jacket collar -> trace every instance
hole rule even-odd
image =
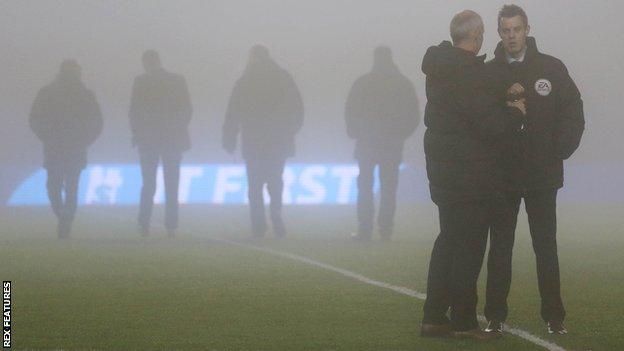
[[[469,66],[483,64],[486,55],[479,56],[475,56],[475,54],[455,47],[448,41],[443,41],[440,45],[430,47],[424,57],[422,64],[422,71],[428,76],[436,77],[440,78],[453,76],[463,68]]]
[[[540,53],[537,47],[536,41],[534,37],[527,37],[526,42],[527,47],[523,63],[530,62]],[[507,64],[507,56],[501,40],[497,46],[494,53],[496,62],[501,63]]]

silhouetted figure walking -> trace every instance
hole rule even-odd
[[[232,154],[236,147],[237,135],[241,134],[243,156],[246,162],[248,183],[248,191],[253,237],[263,237],[267,230],[263,194],[263,188],[266,183],[271,200],[270,211],[274,234],[278,237],[283,237],[286,233],[281,213],[283,185],[282,177],[286,158],[294,156],[295,150],[294,135],[302,128],[303,118],[303,106],[299,91],[291,75],[279,66],[269,55],[268,48],[261,46],[256,46],[251,49],[248,65],[243,75],[236,83],[230,98],[223,129],[223,148]]]
[[[148,236],[153,205],[153,200],[156,188],[156,178],[159,161],[162,159],[165,190],[165,226],[169,236],[174,236],[178,225],[178,194],[180,167],[183,152],[190,148],[190,138],[188,132],[188,126],[192,113],[192,107],[186,81],[183,76],[169,72],[162,67],[158,52],[149,49],[142,56],[145,73],[135,78],[129,114],[132,129],[133,145],[137,146],[139,152],[143,182],[138,220],[142,235]]]
[[[394,63],[390,48],[382,46],[375,49],[374,56],[374,64],[372,70],[355,81],[347,98],[345,115],[348,135],[356,140],[355,156],[359,164],[357,211],[359,224],[358,232],[353,239],[360,240],[367,240],[371,238],[374,227],[374,198],[373,191],[375,166],[379,166],[381,196],[378,219],[379,233],[382,239],[389,240],[393,231],[393,222],[396,206],[396,196],[399,174],[399,168],[402,158],[404,142],[415,130],[419,122],[419,107],[414,87],[411,81],[402,74]]]
[[[81,79],[81,68],[76,61],[70,59],[62,62],[59,73],[54,81],[40,90],[33,104],[30,116],[30,127],[42,142],[44,151],[44,166],[47,171],[47,190],[52,209],[58,220],[57,230],[59,238],[65,238],[69,236],[77,207],[77,193],[81,171],[86,167],[88,147],[94,142],[101,132],[103,122],[100,108],[92,91],[86,88]]]

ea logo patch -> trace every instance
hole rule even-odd
[[[551,93],[552,89],[552,83],[548,80],[543,78],[536,81],[534,86],[535,90],[539,95],[543,96],[547,96]]]

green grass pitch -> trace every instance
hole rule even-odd
[[[537,350],[543,349],[508,333],[502,340],[481,344],[469,341],[422,339],[418,334],[423,301],[349,279],[336,273],[274,255],[210,240],[215,237],[243,241],[248,235],[247,209],[242,207],[189,206],[181,208],[181,225],[178,238],[168,239],[159,227],[162,217],[161,208],[155,210],[153,236],[140,239],[135,226],[136,208],[79,208],[72,239],[63,242],[55,239],[53,216],[48,208],[3,208],[0,213],[0,278],[13,281],[13,344],[15,349],[88,349],[309,350]],[[622,306],[624,299],[624,222],[622,206],[560,205],[558,237],[563,295],[568,315],[566,323],[571,333],[564,337],[548,336],[540,319],[534,258],[524,214],[519,218],[508,323],[571,350],[624,350]],[[389,283],[424,292],[429,256],[438,228],[435,206],[426,204],[409,207],[403,205],[397,216],[396,235],[392,243],[373,242],[362,244],[350,242],[347,237],[355,226],[353,207],[287,207],[284,211],[290,237],[278,241],[269,237],[257,245],[307,257]],[[481,275],[480,298],[483,294],[485,271]]]

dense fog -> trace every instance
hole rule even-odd
[[[425,107],[424,78],[419,66],[427,47],[449,39],[449,21],[459,10],[472,9],[482,15],[486,27],[485,42],[482,52],[490,56],[499,39],[496,30],[496,15],[504,1],[328,1],[324,0],[304,1],[269,0],[261,1],[188,1],[146,0],[135,1],[5,0],[0,3],[0,42],[3,48],[0,58],[0,166],[4,192],[41,165],[41,144],[28,128],[28,116],[37,91],[53,80],[63,59],[74,57],[82,67],[83,81],[95,94],[100,104],[104,122],[103,132],[90,150],[89,161],[107,163],[136,163],[137,156],[131,145],[128,114],[133,78],[142,73],[141,54],[148,49],[159,51],[165,69],[186,76],[193,107],[190,129],[192,148],[185,156],[184,162],[207,163],[240,162],[240,156],[231,157],[221,148],[221,130],[229,97],[235,82],[245,69],[251,47],[260,43],[267,47],[272,58],[291,74],[301,93],[305,114],[303,127],[297,138],[297,153],[291,162],[352,162],[353,142],[346,135],[344,112],[347,95],[354,80],[372,69],[374,47],[385,45],[392,49],[397,66],[415,85],[421,111]],[[624,48],[621,44],[623,2],[617,1],[535,1],[517,1],[526,11],[539,49],[563,60],[581,91],[585,105],[586,130],[580,149],[566,165],[591,164],[600,178],[605,167],[622,164],[621,132],[624,122],[619,112],[624,78]],[[408,141],[404,160],[415,167],[425,167],[422,146],[423,123]]]

